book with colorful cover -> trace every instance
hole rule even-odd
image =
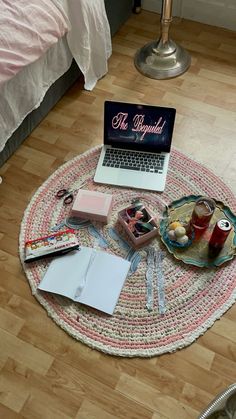
[[[32,240],[26,242],[25,245],[25,260],[24,258],[25,263],[38,260],[43,258],[48,257],[56,256],[66,254],[66,253],[79,248],[79,243],[73,229],[67,229],[67,230],[55,233],[42,237]]]

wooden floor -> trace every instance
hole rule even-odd
[[[192,345],[175,353],[148,359],[127,359],[111,357],[91,349],[72,339],[53,322],[32,295],[20,264],[18,253],[18,237],[21,220],[25,209],[33,193],[52,172],[65,161],[102,142],[103,120],[103,103],[105,99],[129,101],[176,107],[177,113],[173,144],[217,173],[236,191],[236,33],[188,21],[174,20],[171,29],[171,37],[190,52],[192,59],[191,69],[183,75],[174,79],[160,81],[147,78],[138,73],[133,64],[133,58],[137,48],[158,37],[160,16],[143,11],[140,15],[133,15],[113,39],[113,54],[109,62],[109,71],[92,92],[84,91],[82,82],[77,82],[32,134],[0,170],[3,180],[0,190],[0,403],[0,417],[4,419],[23,418],[58,419],[62,418],[99,419],[124,418],[141,419],[195,419],[203,408],[221,391],[236,380],[236,304],[201,337]]]

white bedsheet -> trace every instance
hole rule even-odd
[[[84,76],[85,82],[85,89],[92,90],[95,86],[98,80],[106,74],[108,69],[107,61],[111,54],[112,50],[110,28],[105,9],[104,0],[53,0],[59,7],[63,7],[70,21],[71,27],[67,35],[68,44],[72,54],[76,61]]]
[[[64,37],[48,50],[40,59],[25,67],[12,78],[1,87],[0,104],[0,151],[2,151],[8,139],[19,126],[26,116],[40,105],[49,87],[63,74],[69,69],[73,58],[67,44],[66,38]]]
[[[105,9],[104,0],[40,0],[31,0],[27,3],[23,0],[1,0],[0,5],[0,87],[7,81],[14,76],[26,66],[39,59],[41,55],[67,33],[68,44],[71,51],[84,76],[86,89],[92,90],[96,84],[97,80],[106,74],[107,70],[107,61],[111,53],[111,40],[110,29]]]
[[[65,12],[50,0],[31,0],[27,2],[24,0],[0,0],[0,7],[0,87],[7,81],[13,77],[26,66],[40,58],[50,47],[58,42],[58,39],[62,38],[69,28],[69,24],[68,17]]]
[[[7,141],[29,113],[40,105],[49,87],[63,74],[67,71],[74,57],[84,76],[85,83],[84,87],[88,90],[92,90],[99,79],[105,75],[107,71],[107,60],[111,53],[111,42],[110,29],[105,10],[104,0],[51,0],[61,8],[68,14],[70,25],[67,35],[67,40],[64,38],[60,39],[57,44],[51,47],[42,57],[25,67],[12,78],[2,85],[0,91],[0,151],[2,151]]]

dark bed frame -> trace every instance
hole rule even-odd
[[[0,153],[0,167],[4,164],[9,157],[14,153],[19,146],[30,134],[33,130],[43,119],[65,93],[82,75],[74,59],[69,70],[58,79],[48,90],[41,105],[25,118],[22,123],[9,139],[4,149]],[[105,5],[108,18],[110,25],[112,37],[117,32],[122,25],[128,18],[132,12],[133,4],[133,0],[105,0]]]

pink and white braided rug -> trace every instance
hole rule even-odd
[[[160,211],[159,195],[167,204],[185,195],[198,194],[213,196],[228,205],[235,214],[236,208],[236,199],[228,187],[208,169],[192,160],[173,148],[171,156],[166,188],[163,194],[95,184],[93,178],[100,151],[100,148],[96,147],[66,163],[57,170],[45,181],[32,198],[25,212],[21,227],[19,248],[22,265],[34,295],[53,320],[71,336],[93,348],[112,355],[131,357],[148,357],[174,351],[192,343],[229,309],[236,299],[236,260],[232,260],[219,268],[200,268],[188,265],[178,261],[164,249],[158,237],[151,244],[157,248],[161,248],[166,251],[163,266],[165,285],[166,313],[161,316],[158,311],[156,290],[154,290],[155,309],[150,312],[146,309],[146,252],[143,251],[143,257],[136,272],[127,277],[113,316],[107,315],[63,297],[39,291],[37,287],[49,264],[49,260],[43,260],[26,265],[23,261],[24,255],[24,243],[28,240],[48,234],[53,226],[61,222],[70,213],[70,206],[66,206],[54,196],[60,188],[76,188],[86,180],[86,188],[114,194],[113,208],[109,225],[98,225],[108,242],[110,252],[125,257],[125,252],[108,234],[108,229],[116,224],[118,210],[128,206],[133,198],[138,197],[154,212]],[[78,231],[79,240],[82,245],[94,246],[94,239],[88,232],[87,227]]]

